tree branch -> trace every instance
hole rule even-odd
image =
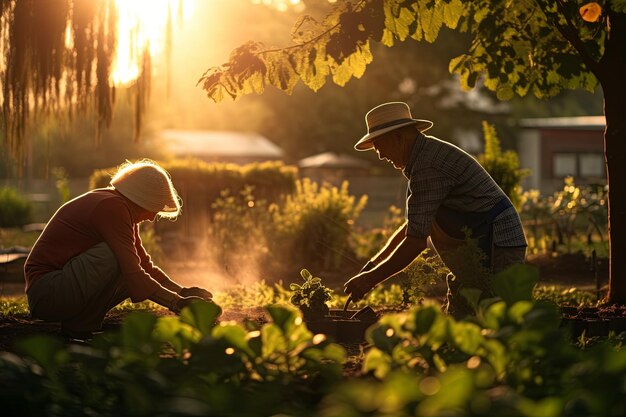
[[[552,21],[553,24],[562,35],[578,53],[587,69],[595,75],[599,80],[601,75],[599,63],[594,60],[587,50],[582,40],[578,34],[578,30],[568,16],[566,8],[563,0],[556,0],[556,2],[560,15],[565,19],[566,23],[565,25],[561,24],[558,18],[551,18],[547,10],[549,6],[545,0],[535,0],[535,1],[548,19]]]
[[[314,43],[330,33],[342,24],[339,22],[325,30],[314,37],[302,43],[282,48],[277,48],[260,51],[258,53],[259,56],[265,54],[276,52],[286,51],[294,49],[301,48],[309,44]],[[362,7],[364,7],[368,0],[360,0],[358,4],[355,5],[353,9],[356,10]]]

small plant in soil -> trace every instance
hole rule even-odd
[[[306,269],[302,269],[300,273],[304,281],[301,285],[294,283],[290,284],[290,288],[293,293],[290,299],[291,303],[299,308],[302,312],[305,320],[310,321],[317,320],[321,320],[329,314],[329,308],[327,304],[331,299],[333,290],[323,285],[320,277],[315,277]]]

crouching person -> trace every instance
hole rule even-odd
[[[174,219],[180,214],[181,202],[168,173],[154,162],[145,160],[140,162],[123,164],[112,178],[109,187],[90,191],[64,204],[52,217],[33,247],[25,263],[26,292],[32,318],[61,322],[61,331],[66,337],[84,339],[100,329],[106,313],[128,297],[133,302],[151,300],[177,313],[191,302],[201,300],[211,301],[211,293],[199,287],[184,288],[169,278],[167,274],[154,264],[142,244],[139,233],[139,223],[154,220],[158,217]]]

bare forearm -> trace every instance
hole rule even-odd
[[[382,248],[380,252],[375,255],[372,260],[375,264],[379,264],[383,260],[390,256],[398,246],[404,239],[406,235],[407,224],[406,222],[401,226],[400,226],[388,240],[384,247]]]
[[[406,268],[426,247],[426,239],[419,239],[411,237],[405,237],[390,255],[381,262],[375,268],[370,271],[372,282],[377,284],[395,275]]]

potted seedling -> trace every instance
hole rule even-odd
[[[304,321],[312,332],[325,334],[333,338],[338,342],[358,342],[364,339],[365,330],[378,319],[378,315],[368,306],[358,311],[346,309],[350,303],[350,299],[346,302],[345,309],[330,309],[327,303],[331,300],[333,291],[322,284],[322,279],[314,276],[308,270],[304,269],[300,272],[305,283],[301,284],[291,283],[290,288],[293,293],[290,300],[292,304],[298,307],[302,312]]]
[[[305,321],[323,320],[329,313],[329,308],[327,304],[331,299],[332,294],[332,290],[321,283],[321,278],[315,277],[306,269],[302,269],[300,274],[305,282],[301,285],[294,283],[290,284],[290,288],[293,293],[289,301],[301,310]]]

